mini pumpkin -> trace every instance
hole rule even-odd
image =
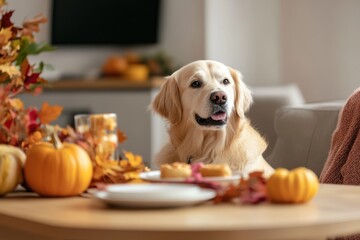
[[[319,187],[319,183],[318,178],[314,172],[304,167],[300,167],[289,171],[287,169],[281,168],[276,169],[274,173],[270,176],[267,182],[267,192],[268,198],[271,202],[278,203],[302,203],[306,202],[310,200],[314,197],[317,192]]]
[[[87,152],[78,145],[70,143],[61,143],[55,133],[52,136],[53,143],[45,142],[40,142],[31,147],[27,152],[27,160],[25,166],[25,177],[27,185],[35,192],[42,196],[59,197],[72,196],[77,195],[85,191],[88,187],[92,179],[93,169],[92,163]]]
[[[0,196],[4,195],[9,192],[13,191],[17,186],[19,184],[22,182],[23,178],[22,170],[25,162],[26,156],[24,152],[19,148],[10,145],[0,144]]]

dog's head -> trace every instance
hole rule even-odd
[[[242,81],[242,76],[239,72],[218,62],[214,61],[203,60],[201,61],[196,61],[185,66],[169,76],[152,103],[153,110],[169,120],[171,124],[175,125],[185,121],[207,130],[218,130],[224,128],[231,117],[236,117],[243,118],[252,101],[251,92]]]

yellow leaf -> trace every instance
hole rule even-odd
[[[97,180],[101,179],[104,175],[104,172],[102,168],[98,166],[97,166],[94,168],[93,179]]]
[[[17,111],[23,109],[24,107],[24,106],[23,102],[19,99],[17,98],[13,98],[15,99],[10,99],[9,102],[10,102],[10,106],[15,110]]]
[[[132,167],[138,167],[142,162],[142,157],[138,155],[134,155],[133,153],[129,152],[123,152],[125,153],[125,157],[129,162]]]
[[[21,73],[18,69],[17,67],[13,66],[12,66],[9,64],[4,64],[0,65],[0,72],[5,73],[11,78],[15,76],[20,76],[21,74]]]
[[[13,78],[12,81],[11,81],[14,86],[19,87],[23,86],[24,85],[23,78],[21,76],[17,76]]]
[[[9,41],[12,35],[11,27],[7,28],[4,28],[0,30],[0,46],[5,46]]]
[[[139,177],[139,173],[134,171],[132,172],[128,172],[124,173],[125,180],[138,179]]]
[[[44,102],[41,109],[39,113],[39,117],[41,124],[48,124],[53,121],[56,120],[61,113],[63,109],[64,108],[58,105],[51,106],[46,102]]]
[[[119,164],[122,168],[126,168],[128,164],[128,161],[126,160],[120,160]]]

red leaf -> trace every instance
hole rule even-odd
[[[29,134],[35,131],[40,127],[40,123],[38,121],[38,110],[34,108],[32,108],[28,110],[27,117],[27,121],[26,128]]]
[[[38,110],[35,108],[30,108],[28,111],[29,122],[30,121],[36,121],[36,120],[38,117]]]
[[[36,83],[38,78],[39,78],[40,73],[35,73],[31,74],[32,75],[26,77],[24,83],[26,87],[31,84]]]
[[[13,118],[9,118],[4,122],[4,126],[8,129],[10,129],[10,127],[11,127],[13,122]]]
[[[1,21],[1,28],[6,28],[10,27],[14,25],[12,21],[11,23],[10,17],[11,18],[14,11],[13,10],[11,11],[6,12],[8,13],[3,14]]]

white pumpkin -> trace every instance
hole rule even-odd
[[[17,185],[21,183],[23,179],[23,175],[22,170],[25,163],[26,157],[25,153],[19,148],[10,145],[0,144],[0,196],[4,195],[9,192],[13,191],[17,186]]]

